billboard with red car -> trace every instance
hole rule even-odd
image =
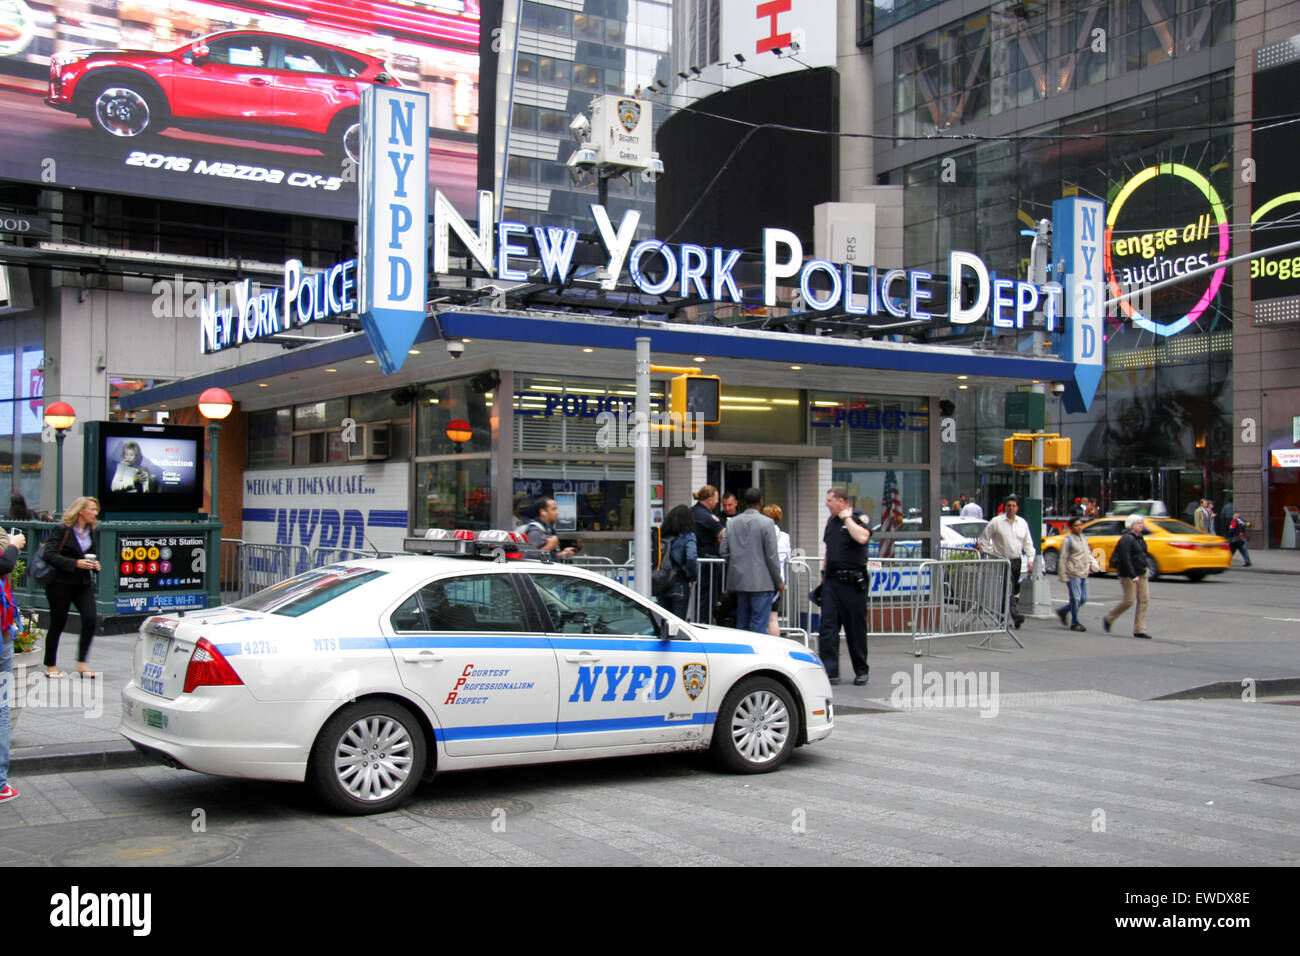
[[[479,0],[410,0],[402,3],[355,0],[192,2],[129,0],[103,4],[0,0],[0,115],[6,119],[0,178],[166,198],[354,219],[360,92],[372,85],[419,89],[430,95],[430,181],[467,211],[472,209],[477,165]]]

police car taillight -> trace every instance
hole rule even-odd
[[[242,685],[242,681],[222,654],[205,638],[200,637],[197,642],[189,663],[186,674],[183,693],[188,693],[201,686],[221,686]]]

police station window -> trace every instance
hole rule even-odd
[[[283,466],[291,464],[292,446],[292,433],[291,410],[287,408],[248,413],[247,418],[247,467],[253,468]]]
[[[832,448],[834,461],[874,461],[904,464],[925,464],[929,462],[929,400],[923,397],[856,395],[840,393],[810,392],[808,402],[811,441],[814,445]]]
[[[427,385],[416,398],[416,456],[421,457],[474,453],[491,451],[492,435],[491,415],[495,400],[495,390],[482,375],[471,379],[464,379]]]
[[[343,418],[347,415],[347,401],[345,397],[331,400],[301,405],[294,407],[294,431],[317,428],[341,427]]]
[[[779,389],[744,387],[723,380],[720,395],[720,425],[706,427],[703,433],[704,441],[764,442],[802,444],[804,440],[804,415],[800,390],[794,389]]]
[[[920,470],[886,469],[848,469],[835,467],[832,471],[832,483],[846,488],[853,506],[869,515],[873,533],[870,549],[871,556],[923,557],[924,547],[917,535],[931,530],[932,523],[927,512],[929,497],[929,472]]]
[[[635,410],[635,383],[630,380],[621,381],[563,378],[559,376],[529,375],[517,374],[513,407],[515,427],[515,448],[517,452],[634,454],[632,416]],[[651,383],[651,412],[664,412],[664,389],[660,383]],[[651,441],[660,441],[657,434]]]

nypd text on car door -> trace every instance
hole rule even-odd
[[[653,744],[678,741],[701,741],[708,697],[703,694],[709,662],[700,645],[682,627],[675,640],[660,639],[660,615],[628,595],[588,578],[556,572],[532,572],[523,576],[534,585],[548,618],[559,671],[559,731],[557,747],[562,750]]]

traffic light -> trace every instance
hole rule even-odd
[[[1033,465],[1033,440],[1028,438],[1014,438],[1004,438],[1003,464],[1015,467],[1029,467]]]
[[[682,375],[671,379],[669,412],[684,417],[689,414],[695,416],[692,420],[697,424],[715,425],[720,423],[720,378],[716,376]]]

